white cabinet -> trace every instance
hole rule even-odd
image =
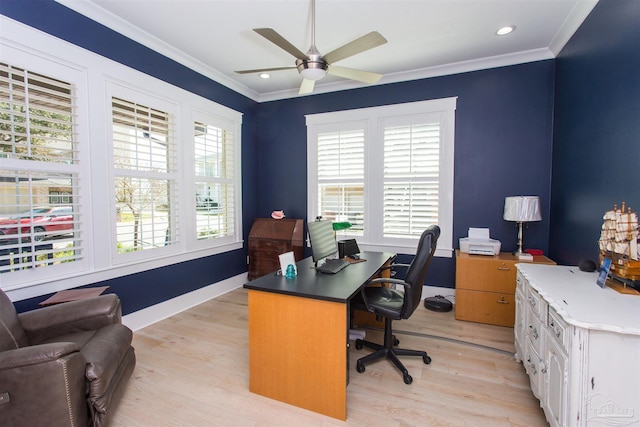
[[[623,295],[609,288],[601,289],[596,284],[597,274],[580,272],[576,267],[518,264],[515,299],[516,305],[515,337],[516,359],[522,362],[529,377],[533,393],[538,398],[550,425],[554,427],[617,425],[640,425],[640,295]]]

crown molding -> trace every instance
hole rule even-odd
[[[141,44],[146,47],[195,71],[239,93],[257,102],[260,94],[252,90],[190,56],[143,30],[131,24],[112,13],[100,7],[94,3],[74,0],[54,0],[58,3],[84,16],[89,18],[126,37]]]
[[[316,84],[313,94],[298,95],[297,90],[291,90],[267,93],[259,95],[258,102],[264,102],[306,96],[311,96],[319,94],[365,87],[377,86],[386,84],[444,76],[520,64],[551,59],[555,57],[549,49],[542,48],[532,50],[466,61],[431,67],[399,73],[385,74],[377,84],[364,86],[360,83],[346,80],[327,84]]]
[[[297,89],[265,93],[261,94],[243,85],[157,38],[91,2],[80,2],[76,0],[54,0],[57,2],[189,68],[257,102],[265,102],[359,88],[364,87],[362,83],[347,80],[323,84],[316,84],[312,94],[299,95]],[[429,78],[513,65],[555,58],[596,5],[599,0],[579,0],[551,42],[550,47],[442,65],[404,72],[385,75],[376,85]]]
[[[581,0],[576,3],[571,11],[550,43],[549,48],[555,57],[557,57],[568,42],[591,12],[598,2],[598,0]]]

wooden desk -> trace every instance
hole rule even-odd
[[[378,275],[381,268],[395,255],[391,253],[364,252],[360,255],[368,261],[350,265],[335,275],[318,273],[314,270],[311,258],[307,258],[297,263],[298,276],[290,279],[272,274],[254,280],[244,285],[248,291],[250,391],[265,396],[346,421],[346,395],[348,364],[348,354],[349,302],[370,279]]]

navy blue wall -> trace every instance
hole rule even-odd
[[[469,227],[489,227],[493,238],[501,240],[503,250],[512,252],[517,246],[517,230],[514,225],[502,219],[505,196],[529,194],[541,196],[543,220],[529,225],[524,234],[526,248],[548,249],[550,175],[551,171],[554,61],[542,61],[533,63],[448,76],[263,103],[259,110],[260,133],[259,154],[259,213],[265,215],[275,209],[283,209],[288,217],[306,218],[306,127],[304,115],[316,113],[457,96],[455,140],[454,207],[454,247],[458,247],[458,238],[466,236]],[[439,258],[434,260],[427,284],[454,288],[455,259]]]
[[[550,253],[551,257],[559,263],[576,265],[581,259],[597,260],[598,252],[597,244],[604,212],[624,201],[636,211],[640,211],[640,0],[617,0],[613,1],[600,1],[556,59],[556,92],[555,105]]]
[[[258,181],[257,134],[257,103],[99,24],[51,0],[1,0],[0,13],[21,22],[184,89],[243,113],[242,139],[243,189],[243,216],[245,241],[257,208],[256,186]],[[92,286],[110,285],[108,292],[118,293],[122,301],[124,315],[247,271],[245,250],[237,250],[229,253],[208,257],[97,283]],[[18,302],[16,306],[19,312],[34,308],[47,296],[42,296]]]

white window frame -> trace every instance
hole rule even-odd
[[[111,219],[110,224],[110,236],[111,258],[114,265],[152,259],[162,255],[166,256],[176,252],[173,244],[162,247],[140,250],[133,252],[118,253],[117,247],[118,239],[115,221],[116,203],[115,186],[116,176],[135,176],[148,179],[153,177],[169,181],[173,183],[172,187],[177,189],[181,188],[177,170],[170,170],[160,178],[155,174],[142,171],[118,171],[113,164],[109,163],[111,182],[109,193]],[[114,154],[114,149],[112,115],[112,99],[117,98],[143,105],[147,107],[168,113],[175,122],[180,118],[179,105],[167,99],[163,99],[154,94],[143,93],[113,81],[107,81],[106,88],[106,97],[105,101],[109,104],[108,108],[111,125],[108,137],[110,155],[106,158],[113,162]],[[171,206],[171,211],[169,215],[172,229],[177,228],[178,214],[181,210],[176,206]],[[181,161],[180,150],[175,150],[172,154],[176,157],[169,161],[181,170]],[[178,122],[174,124],[168,136],[175,144]]]
[[[439,176],[438,225],[442,229],[435,255],[441,257],[453,257],[453,209],[455,114],[457,97],[439,99],[384,106],[307,115],[307,203],[308,221],[313,221],[318,215],[318,175],[317,142],[319,133],[334,132],[360,125],[365,132],[365,176],[364,180],[365,194],[365,228],[363,236],[350,234],[348,229],[340,233],[338,238],[355,238],[362,250],[385,251],[406,254],[414,254],[417,246],[417,238],[384,238],[383,233],[383,222],[382,213],[384,148],[383,144],[384,122],[413,117],[419,118],[428,115],[439,114],[441,118],[441,140],[439,164]]]
[[[78,131],[80,140],[82,237],[85,243],[82,261],[60,265],[65,269],[43,268],[0,274],[0,286],[12,300],[20,300],[208,256],[243,248],[242,232],[241,139],[242,113],[236,111],[37,30],[0,15],[0,25],[3,29],[0,39],[0,60],[37,73],[69,81],[69,72],[79,73],[78,81],[72,81],[77,87]],[[179,229],[179,239],[170,246],[135,253],[131,256],[118,257],[114,239],[115,213],[114,183],[110,163],[104,159],[112,159],[111,143],[112,135],[111,98],[114,88],[142,96],[131,100],[144,104],[143,97],[170,105],[176,114],[174,132],[178,142],[179,159],[176,179],[180,192],[178,199],[179,219],[176,225]],[[235,188],[234,235],[224,239],[209,239],[198,241],[187,237],[195,219],[195,205],[193,151],[193,127],[190,123],[193,111],[204,112],[234,126],[235,162],[234,174]],[[51,270],[64,270],[58,274]]]
[[[184,151],[190,161],[187,172],[189,186],[195,189],[195,184],[199,177],[195,175],[194,134],[194,122],[201,122],[217,126],[232,133],[233,137],[234,175],[232,179],[234,204],[234,234],[212,239],[197,239],[196,218],[197,213],[191,209],[193,216],[185,225],[183,234],[189,247],[198,248],[206,248],[212,245],[221,246],[232,245],[242,238],[242,220],[241,215],[242,211],[241,188],[241,122],[236,111],[219,106],[215,111],[211,110],[206,103],[194,103],[190,111],[189,128],[184,130],[185,134],[189,133],[189,149]],[[189,202],[188,206],[192,207],[196,206],[196,192],[192,191],[189,197]]]
[[[73,173],[81,184],[78,189],[78,193],[74,195],[79,209],[78,216],[82,218],[75,243],[83,242],[82,255],[72,262],[64,263],[58,265],[8,272],[0,274],[0,288],[7,290],[22,287],[27,287],[52,277],[63,277],[71,275],[80,274],[87,269],[91,249],[87,247],[86,231],[91,225],[91,217],[85,213],[85,209],[89,207],[91,197],[88,184],[90,182],[88,168],[90,158],[87,143],[88,117],[78,114],[78,111],[86,110],[88,105],[86,97],[87,89],[87,71],[84,67],[65,61],[53,61],[45,55],[34,55],[26,54],[19,45],[4,43],[4,40],[0,40],[1,61],[16,67],[40,74],[72,84],[76,93],[75,129],[78,142],[77,161],[76,165],[70,165],[4,158],[0,160],[0,169],[7,169],[50,172]]]

